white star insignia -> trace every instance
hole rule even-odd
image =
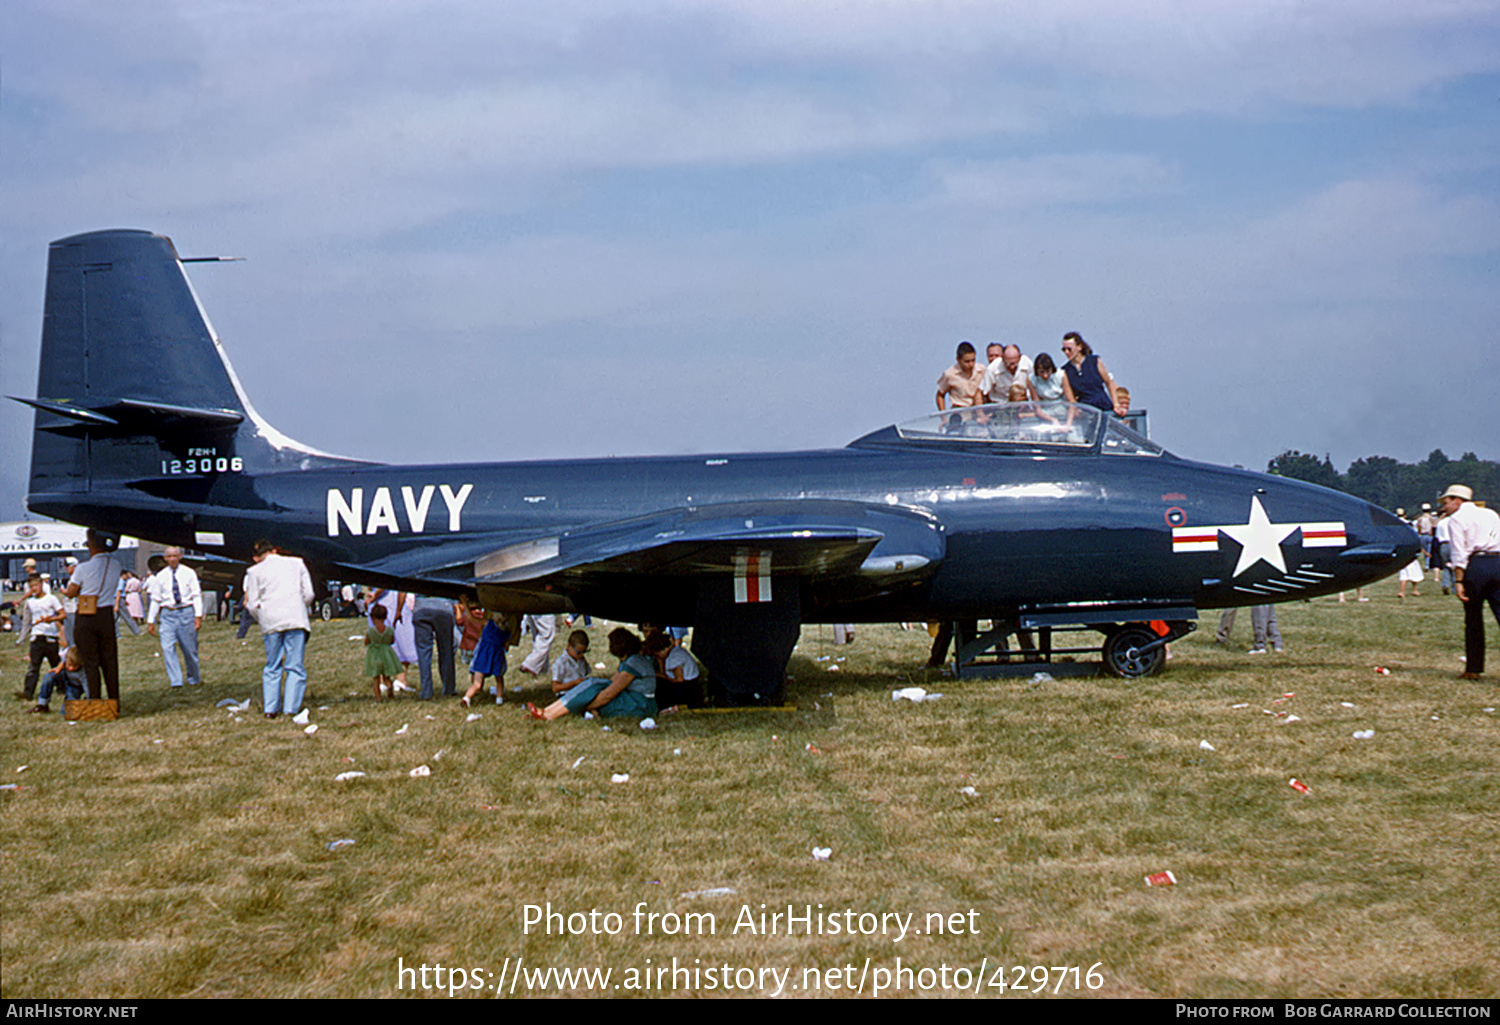
[[[1295,523],[1285,524],[1274,524],[1270,522],[1257,495],[1252,497],[1248,523],[1243,525],[1224,525],[1217,528],[1242,546],[1242,552],[1233,574],[1236,578],[1258,562],[1265,561],[1284,574],[1287,570],[1280,544],[1300,525]]]

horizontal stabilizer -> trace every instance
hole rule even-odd
[[[85,407],[64,401],[13,397],[15,400],[66,419],[70,423],[40,428],[58,433],[75,433],[86,428],[91,433],[112,436],[143,435],[161,437],[175,436],[186,427],[205,431],[232,431],[245,419],[243,413],[233,410],[196,408],[164,403],[122,399],[96,401]]]

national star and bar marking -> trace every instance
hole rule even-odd
[[[1237,578],[1262,560],[1285,574],[1287,569],[1280,545],[1295,531],[1300,530],[1303,548],[1324,547],[1342,547],[1347,543],[1345,525],[1342,521],[1271,523],[1258,496],[1251,496],[1249,515],[1246,523],[1173,528],[1173,553],[1206,552],[1219,550],[1218,534],[1223,533],[1243,547],[1233,574]]]

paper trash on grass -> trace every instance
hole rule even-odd
[[[1054,680],[1051,674],[1044,672],[1037,672],[1031,677],[1032,683],[1040,683],[1053,682]]]
[[[959,793],[972,797],[978,797],[978,792],[972,785],[960,788]]]
[[[614,784],[621,784],[628,783],[630,779],[629,773],[614,773],[611,777],[611,782]]]
[[[470,712],[465,719],[466,723],[475,721],[481,718],[480,714],[476,712]]]
[[[811,851],[812,859],[816,861],[829,861],[832,851],[831,847],[818,847],[814,846]]]
[[[1144,877],[1146,885],[1151,886],[1175,885],[1177,881],[1174,874],[1169,870],[1148,875]]]
[[[1310,794],[1310,786],[1295,778],[1289,779],[1289,786],[1300,793],[1306,794]]]
[[[292,720],[295,724],[305,726],[309,724],[310,720],[310,709],[304,708],[294,716]]]
[[[1200,742],[1199,747],[1201,750],[1213,752],[1217,750],[1210,742],[1204,740]]]
[[[356,844],[354,839],[345,839],[340,839],[330,842],[326,846],[329,851],[336,851]]]
[[[657,728],[657,722],[652,718],[648,717],[641,720],[639,726],[643,730],[653,730]]]
[[[914,686],[892,690],[892,701],[908,700],[914,703],[921,703],[925,701],[934,701],[944,696],[940,693],[929,693],[925,688]]]
[[[683,892],[679,895],[679,899],[690,899],[706,897],[733,896],[737,894],[737,890],[731,887],[716,887],[700,890]]]
[[[1361,740],[1373,738],[1375,731],[1371,729],[1355,731],[1352,735],[1353,739],[1357,739]]]
[[[402,727],[395,731],[395,735],[402,735],[407,733],[409,727],[409,723],[405,723]]]
[[[409,776],[413,778],[427,777],[431,775],[431,768],[425,764],[421,764],[410,771]]]
[[[362,771],[351,770],[340,773],[333,778],[337,782],[342,782],[349,781],[354,779],[366,777],[366,773]]]
[[[310,724],[305,726],[303,731],[306,736],[311,736],[318,732],[319,728],[318,724]]]
[[[579,767],[585,760],[587,756],[581,756],[572,764],[572,768],[575,769]]]

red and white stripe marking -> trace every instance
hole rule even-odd
[[[734,594],[736,603],[758,603],[771,601],[772,595],[770,570],[771,564],[771,551],[744,551],[735,556]]]

